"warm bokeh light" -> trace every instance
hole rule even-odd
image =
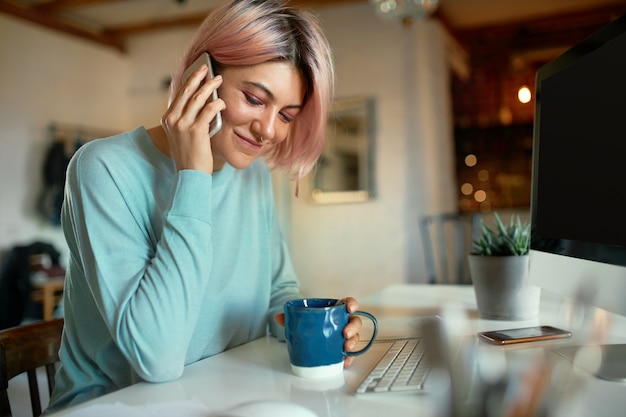
[[[490,177],[488,171],[484,169],[482,169],[477,173],[477,177],[479,181],[484,182],[488,181]]]
[[[461,187],[461,191],[463,195],[471,195],[473,191],[473,187],[471,183],[463,183]]]
[[[485,191],[483,190],[477,190],[474,194],[474,198],[476,201],[480,203],[485,201],[487,197],[487,195]]]
[[[526,86],[522,86],[518,91],[518,98],[520,102],[525,104],[530,102],[531,100],[532,95],[530,89]]]
[[[501,123],[501,124],[506,126],[511,124],[513,121],[513,115],[510,107],[506,106],[502,106],[499,110],[499,119]]]
[[[477,158],[476,156],[472,154],[468,154],[465,158],[465,162],[466,166],[471,167],[475,166],[477,163]]]

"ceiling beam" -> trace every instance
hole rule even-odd
[[[158,19],[130,24],[109,27],[111,33],[121,38],[139,34],[151,31],[155,31],[180,27],[193,26],[199,26],[211,10],[205,12],[169,18]],[[322,7],[347,3],[357,3],[366,1],[368,0],[292,0],[290,3],[296,6],[310,8]],[[58,1],[75,1],[77,2],[81,0],[57,0]],[[103,0],[82,0],[96,2]]]
[[[195,14],[184,16],[140,22],[133,24],[114,26],[110,26],[110,32],[117,36],[125,38],[129,36],[147,32],[189,26],[198,26],[206,17],[209,12],[208,10],[207,12],[199,14]]]
[[[126,39],[131,36],[143,33],[182,27],[198,26],[204,19],[209,11],[182,16],[177,16],[97,29],[83,25],[79,22],[67,17],[72,9],[84,8],[100,4],[128,1],[126,0],[54,0],[34,2],[28,2],[12,0],[0,0],[0,13],[4,13],[54,30],[124,52]],[[517,22],[506,25],[455,31],[452,25],[441,11],[436,12],[434,17],[438,18],[451,35],[472,55],[479,53],[473,48],[475,45],[490,44],[493,51],[499,48],[493,46],[500,44],[503,49],[510,49],[511,39],[519,38],[526,43],[526,48],[541,46],[546,39],[546,33],[558,28],[565,34],[564,21],[576,31],[588,31],[601,25],[617,13],[624,11],[624,6],[610,6],[552,18],[537,19],[527,22]],[[368,0],[291,0],[290,4],[301,7],[318,8],[348,4],[364,3]],[[573,33],[559,35],[573,37]],[[537,41],[539,45],[532,43]]]
[[[121,52],[125,52],[125,46],[123,40],[111,33],[105,30],[97,32],[90,30],[51,14],[41,12],[33,8],[7,0],[0,0],[0,13],[4,13],[17,18],[49,28],[56,31],[77,37],[86,40],[91,41],[104,46],[113,48]]]
[[[126,51],[125,40],[129,36],[151,31],[155,31],[180,27],[197,26],[204,20],[208,12],[183,16],[148,21],[96,30],[82,26],[78,23],[54,13],[67,10],[107,3],[125,1],[123,0],[52,0],[29,5],[13,0],[0,0],[0,12],[66,34],[96,43],[103,46],[112,48],[122,52]],[[301,7],[316,8],[342,4],[360,3],[368,0],[292,0],[291,4]]]
[[[498,25],[485,26],[456,31],[456,35],[470,56],[471,64],[475,71],[482,70],[498,74],[520,64],[519,58],[523,57],[524,64],[536,68],[555,58],[558,54],[578,43],[613,20],[626,12],[626,5],[607,6],[578,12],[573,12]]]
[[[51,12],[65,10],[87,6],[92,6],[100,4],[124,1],[126,0],[51,0],[46,2],[40,3],[35,4],[37,5],[32,6],[33,8],[43,12]]]

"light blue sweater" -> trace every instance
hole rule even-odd
[[[228,165],[212,175],[192,170],[176,171],[174,162],[154,146],[145,129],[141,127],[133,131],[86,144],[74,156],[68,169],[62,224],[70,252],[64,295],[65,328],[60,352],[61,364],[48,411],[79,403],[140,381],[162,382],[178,378],[186,365],[265,335],[268,322],[272,333],[280,337],[282,329],[273,322],[274,314],[281,311],[285,300],[300,297],[298,282],[275,216],[270,173],[261,159],[242,171]]]

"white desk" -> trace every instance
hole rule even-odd
[[[316,387],[314,382],[294,376],[291,372],[285,343],[266,337],[188,366],[180,380],[161,384],[139,383],[54,415],[60,417],[80,407],[119,402],[130,406],[191,400],[198,401],[213,411],[223,410],[245,401],[270,398],[296,402],[308,406],[321,417],[338,417],[423,416],[436,415],[428,395],[393,394],[354,396],[349,393],[357,383],[365,361],[358,357],[352,367],[344,372],[343,380],[327,382],[328,386]],[[473,335],[478,331],[545,324],[568,328],[568,305],[554,296],[542,294],[541,320],[521,322],[488,321],[477,318],[473,287],[465,286],[397,285],[360,300],[361,309],[372,312],[379,318],[381,335],[389,335],[401,331],[412,324],[411,318],[420,315],[443,314],[451,328],[458,334]],[[623,415],[626,408],[626,384],[607,382],[590,377],[576,399],[577,403],[573,415],[594,417]],[[546,343],[527,348],[486,347],[501,355],[503,349],[508,360],[527,365],[537,347],[546,347]],[[612,342],[626,343],[626,332],[618,332],[626,327],[626,318],[616,317],[609,337]]]

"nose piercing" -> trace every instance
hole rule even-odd
[[[266,141],[265,140],[261,135],[260,140],[262,142]]]

